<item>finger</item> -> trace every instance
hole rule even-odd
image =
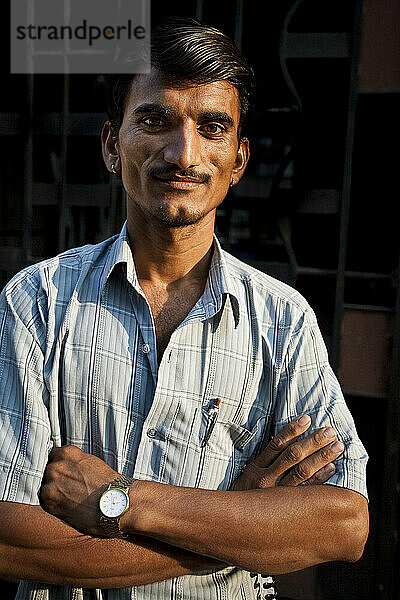
[[[281,478],[288,473],[294,467],[299,464],[298,470],[302,472],[303,464],[299,465],[307,458],[320,450],[335,440],[336,436],[335,430],[329,427],[317,431],[300,440],[293,442],[280,454],[269,468],[273,473],[275,477]],[[313,475],[318,470],[332,460],[326,460],[320,463],[319,467],[312,472],[302,478],[303,481]]]
[[[288,424],[275,436],[271,440],[266,447],[253,462],[257,467],[266,468],[291,444],[308,429],[311,423],[311,418],[307,415],[304,415],[292,421]]]
[[[290,486],[296,486],[301,484],[308,480],[325,467],[338,458],[344,449],[344,445],[338,441],[334,441],[313,454],[305,458],[299,462],[279,481],[279,485]]]
[[[334,463],[330,463],[325,466],[318,471],[311,477],[307,480],[300,485],[320,485],[328,481],[333,475],[336,471],[336,467],[335,467]]]

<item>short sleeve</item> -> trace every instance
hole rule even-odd
[[[34,504],[39,504],[38,495],[51,444],[50,437],[50,428],[47,410],[48,396],[43,376],[44,358],[40,336],[41,332],[45,336],[36,299],[37,294],[23,272],[12,280],[0,295],[0,500]]]
[[[327,483],[356,491],[367,498],[366,475],[367,453],[357,433],[354,421],[344,399],[339,383],[328,361],[328,354],[313,311],[310,309],[305,312],[292,329],[283,359],[278,387],[274,425],[275,432],[281,430],[286,423],[303,414],[308,414],[312,420],[311,426],[305,435],[324,427],[331,426],[337,433],[337,437],[345,446],[343,454],[335,461],[336,472]]]

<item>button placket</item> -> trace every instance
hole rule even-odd
[[[168,450],[168,440],[166,436],[166,431],[170,424],[174,422],[180,400],[181,384],[176,385],[176,394],[172,395],[168,393],[171,377],[171,370],[176,380],[184,366],[178,360],[177,342],[176,337],[180,332],[174,331],[158,368],[155,380],[156,385],[152,403],[144,423],[142,440],[139,445],[136,463],[138,472],[149,475],[155,480],[163,480],[164,474],[163,458]],[[152,362],[151,359],[155,357],[157,353],[152,349],[150,353],[146,355],[141,351],[141,360]],[[143,344],[139,346],[141,350],[145,342],[142,337]],[[174,415],[171,417],[171,410]]]

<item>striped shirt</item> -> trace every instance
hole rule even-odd
[[[54,445],[74,444],[106,461],[113,469],[126,475],[180,486],[227,490],[243,469],[284,425],[305,412],[312,417],[312,430],[331,425],[346,448],[329,483],[366,494],[365,479],[366,454],[327,358],[327,353],[312,310],[299,293],[284,284],[248,266],[222,250],[215,238],[214,252],[205,291],[183,322],[176,328],[158,366],[154,323],[148,303],[139,285],[125,227],[120,234],[96,245],[69,250],[57,257],[29,267],[15,276],[2,292],[0,304],[0,500],[36,504],[49,449]],[[185,576],[135,588],[108,591],[107,600],[178,599],[204,600],[222,598],[250,600],[269,590],[270,579],[233,567]],[[94,592],[22,581],[17,598],[43,600],[103,598],[101,590]],[[217,419],[210,433],[210,410],[217,398],[221,400]]]

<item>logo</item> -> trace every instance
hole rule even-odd
[[[11,0],[11,73],[18,73],[141,73],[149,71],[150,33],[150,2],[141,0],[109,0],[102,2],[95,0]]]

